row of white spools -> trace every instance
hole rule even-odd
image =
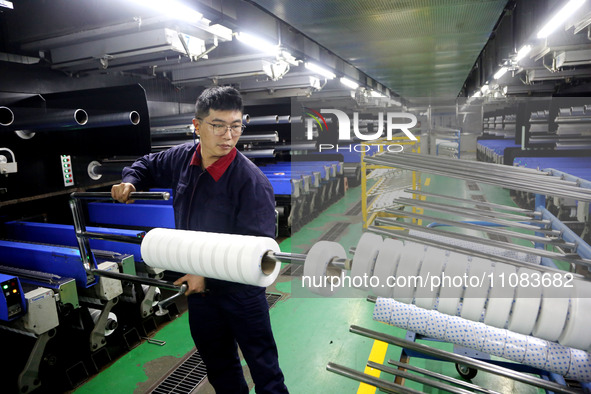
[[[379,286],[366,289],[381,297],[391,298],[395,306],[391,316],[408,308],[420,317],[421,322],[430,317],[441,331],[434,333],[433,328],[420,330],[418,326],[407,327],[407,322],[393,317],[388,319],[387,323],[482,351],[586,381],[591,379],[591,360],[587,351],[591,345],[591,283],[580,279],[571,279],[568,275],[543,271],[501,263],[409,242],[405,243],[371,233],[364,233],[356,248],[351,270],[351,276],[377,277]],[[304,275],[327,276],[326,268],[333,258],[345,258],[345,250],[338,243],[322,241],[313,246],[308,255]],[[452,327],[459,323],[467,333],[466,339],[479,336],[479,340],[465,343],[464,338],[455,340],[444,331],[446,326]],[[452,281],[437,281],[435,287],[429,278],[443,276],[450,278],[478,278],[478,286],[469,286],[470,280],[464,281],[459,286]],[[387,286],[387,278],[406,278],[421,277],[426,286],[414,287],[419,281],[406,280],[407,286]],[[336,290],[326,288],[310,288],[314,293],[331,296]],[[542,277],[550,278],[550,282],[533,280]],[[573,370],[565,368],[564,356]],[[529,353],[524,350],[525,343],[529,343]],[[555,273],[559,280],[552,283]],[[485,343],[486,334],[492,337]]]

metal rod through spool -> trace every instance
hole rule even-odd
[[[528,216],[525,216],[508,213],[492,211],[485,211],[477,209],[450,205],[438,203],[430,202],[407,198],[399,197],[392,202],[405,205],[413,205],[419,207],[431,208],[432,207],[442,207],[454,212],[451,213],[458,213],[465,212],[481,216],[512,220],[518,220],[544,224],[549,224],[549,222],[537,221]]]
[[[534,231],[550,235],[558,236],[562,233],[559,231],[547,228],[541,228],[535,225],[495,218],[493,217],[486,217],[486,221],[508,227],[521,228],[521,229]],[[472,213],[458,207],[454,207],[446,205],[439,205],[434,203],[430,203],[429,209],[440,212],[457,214],[463,217],[482,220],[482,216],[487,212],[479,213]],[[413,206],[420,207],[426,207],[425,201],[413,200]],[[395,210],[387,209],[383,212],[392,213],[396,213],[401,211]],[[543,220],[541,224],[545,225],[547,221]]]
[[[350,326],[350,332],[366,337],[378,340],[401,347],[410,349],[444,360],[466,365],[470,367],[497,375],[502,376],[530,385],[548,390],[563,393],[579,393],[579,391],[573,390],[559,384],[534,377],[530,375],[492,364],[480,360],[431,347],[411,341],[378,332],[354,325]]]
[[[517,207],[505,206],[505,205],[488,202],[484,202],[451,196],[428,192],[420,190],[408,189],[404,189],[404,192],[417,195],[433,197],[455,201],[478,206],[484,206],[498,209],[527,214],[532,216],[541,214],[538,212],[527,209]]]
[[[443,374],[431,371],[405,363],[389,359],[388,362],[389,364],[415,372],[438,379],[444,381],[468,388],[480,392],[490,394],[499,394],[499,392],[487,389],[477,385],[459,379],[453,378]]]
[[[591,267],[591,260],[576,258],[547,250],[528,247],[505,242],[501,242],[472,236],[463,234],[443,232],[435,230],[425,227],[408,223],[393,221],[386,218],[376,218],[376,222],[379,222],[400,227],[423,232],[434,235],[443,235],[465,241],[473,242],[516,251],[559,260]]]
[[[390,230],[374,226],[369,226],[368,231],[385,236],[392,237],[419,243],[430,246],[451,251],[483,258],[499,262],[510,264],[515,266],[529,268],[540,271],[565,274],[565,271],[555,268],[526,262],[508,257],[491,254],[468,248],[455,245],[451,245],[447,243],[409,234],[405,231]],[[576,278],[584,278],[581,274],[571,273]],[[446,233],[445,236],[450,236],[454,233]]]
[[[572,249],[577,247],[574,243],[569,243],[560,238],[549,238],[528,234],[521,233],[509,230],[501,229],[470,223],[466,223],[434,217],[426,215],[403,211],[399,211],[396,215],[404,217],[414,218],[458,227],[500,235],[521,239],[533,242],[555,245],[563,247],[567,247]],[[391,218],[390,221],[394,224]]]
[[[413,374],[408,372],[383,365],[372,361],[368,361],[367,366],[399,377],[417,382],[428,386],[446,391],[451,393],[458,394],[471,394],[474,392],[464,389],[455,387],[445,383],[435,380]]]
[[[382,154],[376,157],[367,157],[363,160],[367,163],[427,172],[438,175],[479,182],[539,194],[545,194],[576,199],[582,201],[591,201],[591,191],[565,182],[548,184],[536,176],[528,182],[525,180],[514,180],[507,178],[507,174],[501,175],[497,175],[490,173],[479,175],[470,168],[470,171],[464,172],[459,171],[457,166],[447,169],[439,165],[435,165],[431,167],[420,161],[409,160],[405,161],[410,154],[397,154],[397,158],[391,155]],[[516,167],[504,166],[507,171]],[[424,155],[419,155],[422,157],[428,157]],[[453,161],[459,161],[457,158]]]
[[[281,262],[287,263],[298,264],[304,264],[306,259],[306,254],[291,253],[277,252],[273,252],[269,251],[264,256],[275,259]],[[342,259],[339,258],[331,260],[330,265],[342,269],[350,269],[351,263],[351,259]]]
[[[421,392],[401,385],[383,380],[360,372],[353,369],[330,362],[326,365],[326,370],[348,378],[374,386],[384,391],[389,393],[412,394],[421,394]]]

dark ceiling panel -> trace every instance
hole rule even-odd
[[[348,0],[250,0],[278,17],[404,97],[432,97],[437,98],[457,96],[477,57],[487,41],[506,4],[507,0],[414,0],[400,1],[372,0],[366,1]]]

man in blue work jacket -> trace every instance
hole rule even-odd
[[[121,202],[129,202],[129,193],[154,187],[172,188],[175,223],[177,229],[271,237],[275,237],[275,202],[271,184],[261,171],[235,148],[244,128],[242,121],[243,104],[239,91],[230,87],[214,87],[205,90],[197,99],[194,126],[200,141],[197,146],[191,143],[183,144],[162,152],[149,154],[124,169],[122,183],[112,187],[112,197]],[[237,350],[238,344],[250,369],[257,393],[287,393],[283,374],[279,366],[277,349],[272,332],[264,288],[187,274],[178,279],[175,284],[187,283],[189,322],[194,342],[207,367],[208,379],[218,393],[249,393]]]

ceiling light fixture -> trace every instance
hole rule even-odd
[[[508,68],[506,67],[502,67],[493,75],[494,79],[497,80],[501,78],[508,70]]]
[[[551,18],[537,34],[537,38],[546,38],[552,33],[568,19],[575,11],[581,7],[586,0],[571,0]]]
[[[203,14],[202,14],[187,6],[177,1],[172,0],[168,1],[156,0],[131,0],[140,5],[148,7],[160,13],[167,15],[172,18],[189,22],[198,22],[203,18]]]
[[[341,77],[340,80],[341,83],[346,86],[352,89],[357,89],[359,86],[359,84],[345,77]]]
[[[523,59],[527,54],[531,51],[532,47],[531,45],[523,45],[519,50],[514,60],[516,63]]]
[[[313,63],[306,62],[305,64],[305,68],[318,74],[328,79],[332,79],[336,77],[336,75],[332,72],[327,69],[324,68]]]
[[[236,34],[236,38],[241,42],[258,50],[267,54],[277,56],[280,52],[279,46],[259,37],[247,33],[241,32]]]

